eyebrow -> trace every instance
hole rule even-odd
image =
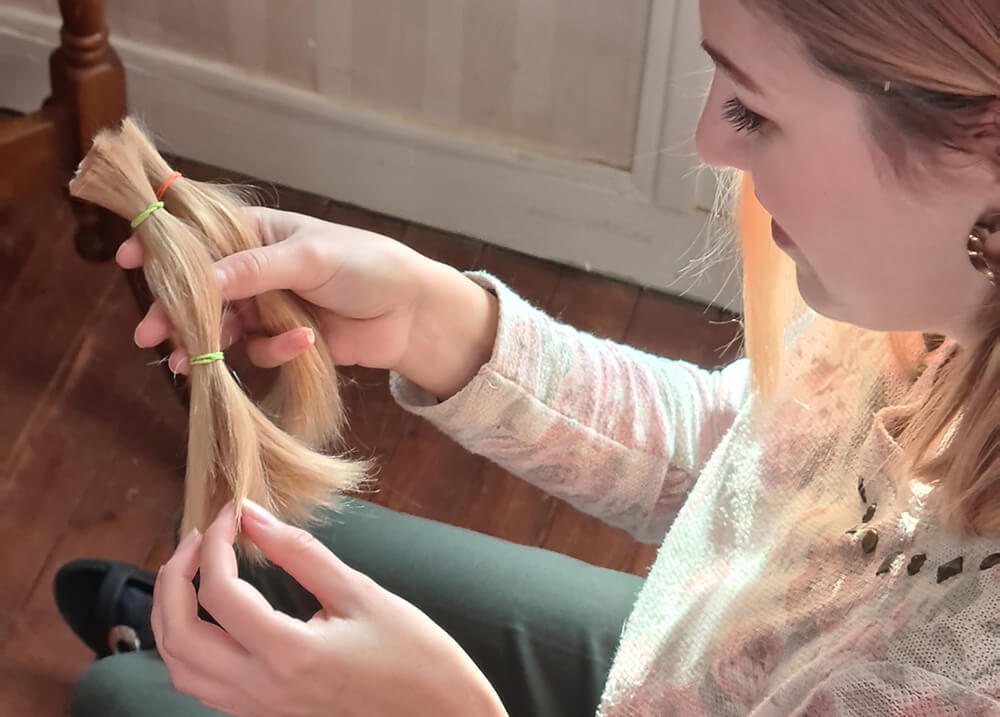
[[[754,93],[760,95],[764,94],[757,84],[741,69],[720,51],[713,47],[703,40],[701,43],[701,47],[717,66],[722,68],[738,82]]]

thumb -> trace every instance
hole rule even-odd
[[[365,580],[363,575],[346,565],[312,535],[306,531],[282,522],[256,503],[244,499],[242,506],[241,530],[244,535],[257,545],[269,560],[284,570],[305,589],[312,594],[329,613],[347,618],[361,602],[360,592]]]
[[[232,301],[250,298],[269,291],[278,290],[302,291],[318,287],[324,282],[322,261],[317,261],[315,253],[302,246],[300,241],[287,240],[281,242],[238,252],[225,257],[215,263],[214,270],[224,299]]]

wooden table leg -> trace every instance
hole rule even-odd
[[[100,129],[119,126],[126,113],[126,87],[123,64],[108,42],[108,31],[103,18],[103,0],[59,0],[63,23],[60,48],[50,56],[50,71],[52,86],[52,102],[65,109],[75,127],[73,146],[75,153],[70,173],[90,148],[93,138]],[[118,246],[130,233],[127,222],[107,211],[74,199],[73,203],[78,225],[74,241],[78,253],[87,260],[105,261],[113,257]],[[145,312],[153,301],[141,271],[126,272],[126,278],[141,313]],[[187,391],[186,381],[175,380],[164,361],[164,374],[175,388],[180,399],[186,403]],[[169,353],[169,347],[165,344],[156,349],[164,360]]]
[[[103,17],[103,0],[59,0],[63,21],[60,47],[50,57],[50,71],[52,86],[52,101],[67,110],[75,128],[74,146],[76,151],[75,164],[87,152],[94,136],[100,129],[118,125],[126,114],[125,78],[122,63],[108,42],[108,34]],[[79,223],[75,241],[78,252],[87,259],[101,261],[111,258],[120,242],[128,235],[127,225],[119,218],[105,211],[84,203],[74,202],[74,210]]]

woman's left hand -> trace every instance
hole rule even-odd
[[[257,505],[244,504],[241,531],[273,561],[311,592],[323,607],[306,623],[274,610],[256,589],[238,577],[233,543],[238,527],[233,504],[226,506],[203,536],[187,535],[157,576],[151,621],[158,649],[176,689],[193,696],[210,708],[241,717],[335,715],[464,715],[505,715],[502,704],[486,678],[453,639],[415,607],[344,564],[310,534],[280,522]],[[218,621],[218,626],[198,619],[198,602]],[[200,586],[197,594],[191,581],[200,569]]]

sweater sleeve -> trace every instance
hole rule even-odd
[[[856,665],[833,674],[813,690],[802,704],[789,713],[797,717],[997,717],[1000,713],[1000,703],[996,683],[990,688],[978,689],[960,684],[946,677],[914,666],[890,662],[876,662]]]
[[[499,297],[499,325],[493,355],[468,385],[448,401],[440,402],[396,374],[391,379],[393,394],[404,408],[427,419],[470,451],[483,455],[529,482],[614,526],[623,528],[642,541],[658,542],[664,535],[702,467],[730,425],[748,393],[748,365],[745,359],[712,373],[685,362],[661,358],[581,332],[556,321],[523,300],[491,276],[479,273],[469,276]]]

